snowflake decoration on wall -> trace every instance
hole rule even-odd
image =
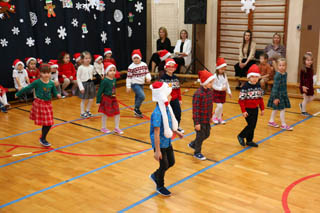
[[[51,43],[51,38],[47,37],[45,39],[45,43],[48,45],[52,44]]]
[[[18,27],[13,27],[13,30],[12,28],[13,35],[17,35],[21,32],[20,31]]]
[[[58,33],[58,37],[62,39],[63,41],[67,35],[66,30],[67,29],[61,26],[60,27],[57,31]]]
[[[32,37],[28,37],[30,38],[27,38],[26,45],[29,45],[27,46],[31,47],[35,45],[35,41]]]
[[[36,13],[32,12],[29,12],[30,19],[32,27],[36,25],[38,21]]]
[[[136,11],[137,12],[141,13],[144,8],[143,7],[142,2],[137,1],[136,5],[135,3]]]
[[[123,18],[123,14],[121,10],[116,9],[114,12],[114,20],[117,22],[121,22]]]
[[[2,47],[4,47],[8,46],[8,41],[4,38],[5,39],[0,39],[0,43]]]
[[[101,41],[104,43],[106,43],[107,39],[107,35],[106,32],[102,31],[102,32],[100,36],[101,36]]]
[[[243,5],[241,8],[241,10],[246,12],[246,14],[249,14],[250,12],[250,10],[255,10],[255,5],[254,7],[255,0],[241,0],[241,4]]]
[[[75,18],[74,18],[71,23],[73,26],[74,27],[78,27],[78,20]]]
[[[77,11],[78,10],[82,9],[82,4],[78,2],[77,1],[75,8],[76,6]]]

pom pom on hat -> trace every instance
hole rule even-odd
[[[227,65],[224,58],[220,57],[217,59],[216,66],[216,70],[220,69],[227,66]]]
[[[142,59],[142,55],[140,49],[136,49],[134,50],[133,50],[131,55],[132,59],[132,60],[136,57],[140,58],[140,61]]]
[[[15,69],[17,69],[18,65],[21,64],[24,68],[24,64],[21,60],[17,59],[15,61],[14,59],[13,66],[11,66]]]
[[[113,54],[112,53],[112,52],[111,48],[104,48],[104,56],[109,53]]]
[[[247,74],[247,78],[250,78],[252,76],[262,77],[261,76],[259,67],[255,64],[253,64],[249,69]]]
[[[100,55],[94,55],[94,61],[97,62],[102,59],[104,58]]]
[[[171,53],[164,49],[165,50],[160,50],[158,53],[159,56],[161,61],[163,61],[170,57],[171,55]]]
[[[204,86],[208,84],[208,83],[214,79],[214,78],[213,74],[206,70],[202,70],[198,72],[198,74],[200,81],[200,85]]]
[[[76,53],[73,55],[73,59],[76,61],[74,62],[78,62],[81,58],[81,54],[79,53]]]

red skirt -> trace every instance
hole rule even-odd
[[[115,116],[116,115],[120,114],[119,107],[119,105],[117,101],[116,97],[109,96],[103,95],[101,101],[100,106],[98,112],[104,113],[106,116],[111,117]]]
[[[214,90],[213,93],[213,101],[216,103],[225,103],[226,99],[226,91],[220,91]]]
[[[9,89],[2,87],[0,84],[0,96],[1,96],[7,92],[8,90]]]
[[[30,115],[30,119],[33,120],[36,125],[47,126],[51,126],[54,124],[53,117],[53,113],[52,108],[51,101],[45,101],[41,99],[36,98],[33,102],[33,103]]]

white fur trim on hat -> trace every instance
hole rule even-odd
[[[136,57],[137,57],[141,60],[142,59],[140,55],[139,54],[135,54],[133,55],[132,56],[132,60]]]
[[[105,74],[107,74],[109,70],[113,67],[116,69],[116,66],[113,64],[109,65],[105,70]]]
[[[160,56],[161,61],[163,61],[170,57],[171,55],[171,54],[169,51],[167,54],[161,57]]]
[[[18,62],[14,65],[16,66],[11,66],[15,69],[17,69],[18,65],[21,64],[24,68],[24,63],[21,61]]]
[[[113,51],[109,50],[105,52],[104,51],[104,56],[109,53],[113,53],[111,52]]]
[[[204,86],[208,84],[211,80],[214,80],[214,75],[210,76],[209,79],[208,77],[206,81],[202,83],[200,81],[200,85]]]
[[[101,59],[104,59],[102,58],[104,57],[100,56],[96,58],[95,61],[96,62],[97,62]]]
[[[30,57],[26,62],[27,67],[29,63],[33,60],[35,60],[37,63],[37,59],[33,57]]]
[[[51,68],[58,68],[59,67],[58,64],[54,64],[49,67]]]
[[[251,78],[249,77],[253,76],[261,77],[262,76],[258,73],[250,72],[252,73],[248,73],[247,78]]]
[[[227,65],[228,64],[224,63],[222,64],[217,67],[216,66],[216,70],[220,69],[227,66]]]

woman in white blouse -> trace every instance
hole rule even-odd
[[[192,40],[188,39],[188,32],[184,29],[180,31],[180,38],[177,42],[175,46],[174,52],[175,56],[174,59],[179,66],[178,67],[176,71],[176,73],[179,73],[180,71],[180,67],[184,65],[185,66],[189,66],[191,62],[191,48],[192,46],[191,41]]]

